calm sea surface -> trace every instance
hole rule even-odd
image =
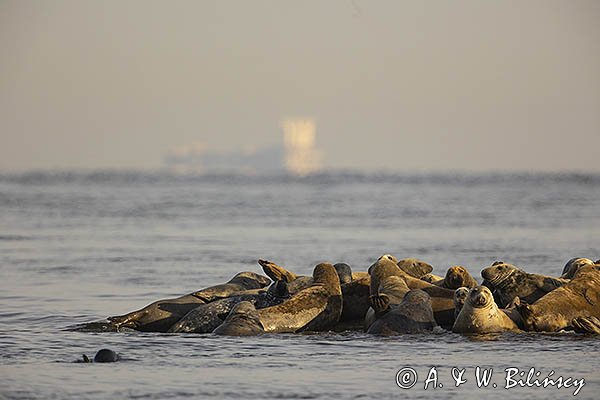
[[[575,388],[505,388],[505,368],[537,369],[540,381],[554,369],[554,377],[585,378],[585,385],[576,398],[600,397],[600,338],[571,334],[509,334],[490,337],[468,337],[445,332],[382,339],[355,332],[228,338],[207,335],[71,332],[65,327],[135,310],[159,298],[176,296],[225,281],[241,270],[261,272],[256,260],[264,257],[302,274],[310,274],[314,265],[322,261],[349,263],[356,271],[363,271],[379,256],[388,252],[400,258],[417,257],[434,265],[438,275],[451,265],[464,264],[477,278],[481,269],[498,259],[513,263],[531,272],[559,275],[566,260],[578,256],[600,259],[600,175],[571,174],[409,175],[328,174],[304,178],[224,176],[184,177],[156,174],[101,172],[97,173],[37,173],[0,175],[0,398],[44,399],[57,398],[92,399],[122,398],[151,399],[210,397],[244,399],[289,398],[420,398],[493,399],[518,398],[560,399],[572,397]],[[115,364],[79,364],[72,361],[106,346],[118,351],[125,360]],[[396,373],[403,367],[414,367],[419,381],[411,390],[397,387]],[[494,374],[488,388],[476,388],[475,367],[493,368]],[[442,388],[424,390],[424,382],[432,366],[436,368]],[[452,367],[466,368],[467,382],[455,389],[451,375]]]

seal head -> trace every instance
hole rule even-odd
[[[475,287],[479,284],[475,280],[469,273],[465,267],[461,266],[451,266],[447,271],[443,283],[443,287],[455,290],[461,287],[471,288]]]
[[[108,349],[104,348],[104,349],[99,350],[94,357],[93,361],[98,363],[102,363],[115,362],[119,361],[119,356],[115,351]]]
[[[352,270],[350,266],[348,264],[344,263],[338,263],[334,265],[334,267],[338,275],[340,282],[341,285],[346,284],[351,282],[352,280]]]
[[[455,292],[453,302],[454,302],[455,310],[455,318],[456,318],[462,309],[466,301],[469,294],[469,288],[464,287],[460,287],[455,290]]]
[[[581,267],[587,265],[593,265],[594,263],[593,261],[587,258],[580,258],[576,257],[569,260],[565,265],[562,272],[561,278],[566,279],[573,279],[573,278]]]

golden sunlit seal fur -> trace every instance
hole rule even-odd
[[[437,323],[442,326],[451,327],[454,321],[454,305],[453,301],[454,295],[454,291],[431,284],[408,274],[398,267],[397,263],[394,262],[394,257],[389,255],[384,255],[377,260],[369,269],[371,277],[371,296],[378,294],[379,286],[384,279],[390,276],[397,276],[403,279],[409,289],[420,289],[426,292],[431,298],[432,307]]]
[[[231,311],[223,323],[212,332],[217,335],[244,336],[265,333],[292,333],[306,330],[311,331],[327,330],[335,326],[341,315],[342,306],[341,289],[337,272],[333,265],[326,263],[320,263],[313,269],[312,284],[308,287],[299,291],[289,299],[278,305],[257,310],[252,303],[245,301],[238,303]],[[283,279],[287,276],[292,276],[284,269],[274,264],[264,262]]]
[[[400,304],[390,308],[386,313],[381,313],[368,329],[367,333],[382,335],[395,335],[405,333],[419,333],[433,330],[436,325],[431,305],[430,296],[421,289],[412,290],[405,294]]]
[[[572,279],[581,267],[587,265],[593,265],[594,263],[591,259],[585,258],[576,257],[569,260],[565,265],[562,273],[561,278],[566,279]]]
[[[474,333],[478,334],[504,332],[505,331],[518,331],[519,329],[517,325],[503,310],[499,309],[495,302],[491,291],[486,286],[477,286],[469,291],[465,302],[454,323],[452,330],[457,333]]]
[[[492,265],[482,270],[481,274],[485,281],[484,285],[493,290],[494,297],[499,307],[504,308],[510,306],[514,299],[518,297],[523,302],[532,303],[554,290],[569,282],[569,280],[541,275],[528,273],[520,269],[513,265],[501,262],[497,262]]]
[[[517,308],[522,315],[526,330],[550,332],[555,332],[572,327],[573,320],[577,318],[600,318],[600,265],[586,265],[581,267],[574,277],[570,282],[546,295],[531,305],[522,304]]]
[[[472,288],[478,286],[477,282],[471,275],[465,267],[461,266],[451,266],[447,271],[445,276],[443,280],[433,283],[437,286],[443,287],[448,289],[455,290],[461,287]]]

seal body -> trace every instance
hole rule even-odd
[[[454,295],[454,291],[431,284],[408,274],[402,270],[394,263],[392,258],[388,255],[384,255],[377,260],[369,269],[371,277],[371,285],[370,292],[372,296],[378,294],[378,290],[382,280],[390,276],[397,276],[403,279],[409,289],[420,289],[426,292],[430,296],[432,306],[437,323],[441,326],[446,327],[451,327],[454,322],[454,305],[453,301]]]
[[[518,331],[519,329],[517,325],[504,311],[499,309],[494,301],[491,291],[486,286],[478,286],[470,290],[463,306],[457,317],[452,329],[456,333],[474,333],[478,334],[491,333],[495,333],[507,331]]]
[[[266,332],[280,332],[319,331],[333,328],[340,318],[342,309],[342,296],[339,278],[333,265],[326,263],[320,263],[313,269],[313,284],[307,288],[300,291],[284,302],[275,306],[257,310],[261,322]]]
[[[379,318],[393,308],[402,303],[405,296],[410,290],[406,284],[402,277],[393,275],[381,278],[377,294],[372,295],[369,299],[371,307],[368,309],[364,319],[364,330],[368,331],[372,324]]]
[[[571,327],[574,318],[600,318],[600,265],[587,265],[581,267],[572,280],[568,283],[546,295],[531,305],[525,304],[518,305],[518,310],[523,318],[524,323],[527,330],[550,332],[555,332]]]
[[[362,321],[370,305],[369,301],[370,289],[370,278],[368,275],[359,279],[353,279],[351,282],[341,285],[343,305],[340,321],[344,322],[353,321]]]
[[[258,335],[264,333],[264,330],[256,309],[254,305],[251,302],[243,301],[236,304],[231,311],[223,323],[218,326],[213,332],[215,335],[236,336],[245,336]]]
[[[512,301],[518,296],[522,302],[532,303],[554,290],[569,282],[565,279],[555,278],[542,275],[528,273],[520,269],[513,265],[505,263],[493,263],[495,264],[482,270],[481,274],[485,281],[484,285],[492,289],[496,301],[499,307],[504,308],[509,307]]]
[[[190,311],[198,306],[217,299],[228,297],[235,293],[248,290],[257,289],[267,286],[271,281],[266,277],[252,272],[242,272],[237,274],[227,283],[214,286],[189,294],[175,298],[159,300],[150,304],[142,309],[120,316],[109,317],[109,322],[118,329],[124,327],[147,332],[166,332],[170,327],[184,316]]]
[[[477,282],[471,275],[465,267],[461,266],[451,266],[447,271],[445,276],[443,280],[435,283],[435,285],[449,289],[455,290],[461,287],[472,288],[478,286]]]
[[[287,284],[283,281],[279,281],[272,284],[267,291],[263,291],[255,294],[245,294],[237,295],[200,305],[189,312],[171,327],[168,332],[177,333],[209,333],[221,325],[235,305],[243,301],[249,302],[254,305],[257,309],[268,307],[279,304],[289,297],[287,289]]]
[[[352,322],[360,324],[365,315],[369,305],[369,300],[370,274],[363,272],[352,272],[350,265],[343,263],[338,263],[333,266],[338,276],[341,286],[343,306],[340,322],[348,323],[335,329],[343,329],[353,326]],[[263,267],[265,274],[274,280],[280,279],[288,282],[288,290],[291,296],[311,286],[314,282],[313,277],[298,275],[270,261],[264,260],[259,260],[259,264]]]
[[[389,311],[379,317],[372,323],[367,332],[371,334],[386,335],[394,335],[406,333],[417,333],[430,331],[437,325],[433,313],[431,305],[430,296],[422,290],[417,289],[410,291],[405,295],[400,304],[389,308]]]

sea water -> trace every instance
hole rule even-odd
[[[433,265],[441,276],[450,265],[464,265],[481,281],[480,270],[499,259],[531,272],[559,276],[566,261],[576,256],[600,259],[600,174],[385,174],[329,173],[304,177],[215,175],[192,177],[151,172],[67,172],[42,172],[0,175],[0,398],[21,399],[75,398],[80,399],[132,398],[138,399],[205,398],[265,399],[270,398],[425,398],[495,399],[516,398],[562,399],[572,397],[576,387],[538,387],[524,382],[533,367],[537,378],[585,379],[577,398],[597,398],[600,391],[600,338],[571,333],[464,336],[440,330],[435,333],[382,338],[359,332],[271,335],[235,338],[190,334],[72,332],[65,328],[140,308],[155,300],[176,296],[226,281],[239,271],[261,272],[256,259],[269,259],[299,274],[310,274],[317,262],[347,262],[356,271],[363,271],[381,255],[389,252],[399,258],[417,257]],[[85,364],[73,362],[106,346],[120,353],[122,361],[112,364]],[[521,371],[524,384],[508,387],[507,372]],[[487,385],[478,381],[483,370],[493,373]],[[456,386],[460,373],[466,381]]]

